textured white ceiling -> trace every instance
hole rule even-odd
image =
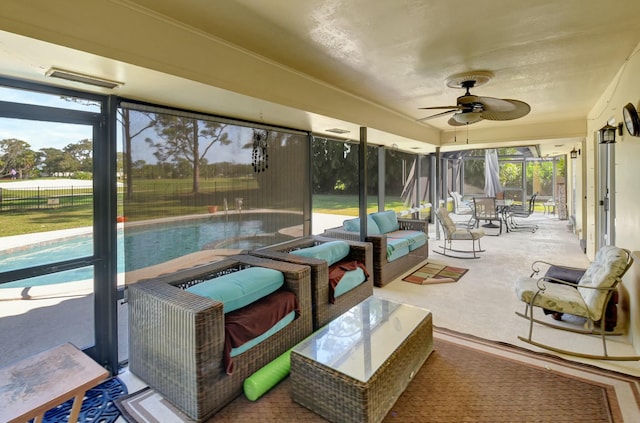
[[[352,114],[341,109],[340,99],[324,98],[318,95],[292,102],[281,91],[253,93],[257,89],[189,82],[179,70],[175,72],[181,79],[169,78],[166,65],[160,73],[150,72],[138,63],[106,59],[103,54],[88,55],[105,49],[70,50],[0,33],[0,72],[10,75],[35,75],[64,53],[68,67],[126,81],[118,94],[250,119],[262,118],[271,122],[322,133],[331,127],[346,127],[351,130],[350,137],[357,138],[357,128],[362,125],[374,128],[374,137],[409,148],[424,145],[425,139],[410,141],[410,132],[395,131],[400,138],[386,137],[397,123],[385,126],[383,120],[403,118],[408,128],[431,111],[420,111],[420,107],[453,105],[462,91],[444,86],[446,78],[457,73],[476,70],[492,71],[496,76],[488,83],[471,91],[476,95],[523,100],[532,106],[531,113],[524,118],[506,122],[484,121],[456,131],[455,137],[490,140],[493,135],[480,135],[492,128],[528,128],[566,121],[586,120],[587,114],[640,41],[640,1],[556,0],[457,2],[442,0],[243,0],[213,2],[203,0],[119,0],[105,3],[103,7],[152,15],[240,48],[292,72],[300,74],[378,107],[386,113],[366,123],[354,110]],[[440,131],[440,139],[453,138],[446,116],[423,123],[425,131]],[[552,134],[528,135],[537,142],[557,145],[566,141],[556,139]],[[55,13],[78,13],[71,3],[87,4],[72,0],[67,11],[59,4]],[[12,11],[7,8],[0,22],[0,29],[6,29]],[[27,28],[22,34],[30,36],[38,33]],[[9,1],[18,13],[20,2]],[[8,30],[22,29],[11,21]],[[154,39],[161,46],[170,40]],[[207,93],[208,102],[197,94]],[[509,141],[509,137],[501,135],[501,141]],[[136,29],[144,36],[144,27]]]

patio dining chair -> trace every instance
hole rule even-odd
[[[530,321],[528,337],[518,336],[518,339],[535,346],[559,353],[585,358],[626,361],[640,361],[640,356],[613,356],[608,354],[607,349],[606,336],[623,334],[615,331],[607,331],[604,323],[607,307],[622,278],[633,263],[633,259],[629,250],[613,246],[605,246],[598,251],[593,262],[586,270],[577,283],[546,276],[536,278],[541,269],[547,266],[575,270],[575,268],[557,265],[542,261],[537,261],[532,264],[532,274],[528,277],[522,277],[516,281],[515,287],[518,298],[525,303],[524,313],[516,312],[517,315]],[[534,323],[574,333],[600,336],[602,341],[603,354],[591,354],[563,349],[533,340]],[[575,327],[553,323],[553,321],[539,319],[533,316],[535,307],[551,312],[564,313],[580,317],[585,320],[585,327]]]
[[[479,227],[481,221],[487,222],[482,226],[489,228],[499,228],[499,233],[494,235],[495,236],[502,234],[503,225],[502,227],[503,222],[502,217],[499,213],[496,204],[496,197],[473,197],[474,205],[474,219],[476,227]],[[493,224],[494,220],[498,222],[498,224]]]
[[[481,248],[480,240],[485,234],[483,229],[476,229],[465,227],[461,228],[456,225],[449,215],[448,211],[445,207],[441,207],[436,210],[436,216],[444,231],[444,236],[443,245],[439,247],[443,250],[434,250],[436,253],[451,257],[467,259],[478,258],[477,253],[486,251]],[[472,250],[460,250],[452,248],[452,241],[472,241]],[[463,253],[466,255],[452,255],[451,252]],[[467,256],[470,252],[473,256]]]
[[[538,228],[537,224],[531,223],[524,223],[522,220],[530,217],[534,213],[536,197],[537,197],[538,193],[534,193],[530,198],[527,203],[519,206],[513,206],[509,208],[506,218],[507,227],[509,231],[528,230],[535,232]],[[519,221],[515,219],[519,217]]]
[[[449,192],[453,200],[454,209],[453,210],[454,214],[461,215],[473,215],[473,210],[472,203],[464,200],[462,195],[455,191]]]
[[[456,224],[466,224],[469,228],[473,227],[475,223],[474,218],[473,200],[468,201],[463,199],[463,196],[459,193],[455,191],[451,191],[449,194],[453,200],[453,214],[452,212],[451,217]],[[459,216],[459,220],[455,218]]]

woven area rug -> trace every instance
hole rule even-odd
[[[78,419],[79,422],[112,423],[116,421],[120,416],[120,412],[114,403],[116,399],[129,393],[126,386],[119,378],[114,377],[87,391],[85,394]],[[73,400],[69,400],[45,413],[43,423],[67,423],[71,412]]]
[[[434,329],[434,351],[385,418],[384,422],[555,422],[623,422],[640,421],[640,379],[590,366],[574,363],[553,356],[442,329]],[[324,422],[324,419],[292,401],[290,381],[288,377],[256,402],[249,401],[243,394],[214,416],[209,422],[259,421],[264,422]],[[128,422],[190,422],[150,388],[118,401],[117,405]]]
[[[401,280],[408,282],[419,284],[427,284],[448,283],[457,282],[469,269],[450,266],[438,263],[427,262],[425,265],[404,278]]]

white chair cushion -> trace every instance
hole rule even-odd
[[[457,229],[449,235],[451,240],[477,240],[485,235],[484,230],[479,228],[480,229]]]
[[[444,230],[447,234],[447,238],[448,236],[456,231],[456,226],[455,224],[449,215],[445,207],[441,207],[436,210],[436,214],[442,225]]]
[[[545,287],[545,290],[540,292],[533,304],[535,306],[548,309],[555,311],[579,316],[595,320],[599,320],[601,316],[590,316],[582,298],[578,290],[571,286],[549,282],[540,282],[540,285]],[[516,281],[515,286],[516,294],[520,300],[530,304],[533,297],[538,291],[538,279],[526,277],[522,277]]]
[[[589,308],[594,311],[603,309],[606,298],[607,291],[584,288],[580,287],[594,287],[607,288],[611,287],[624,272],[626,267],[627,259],[626,253],[620,248],[613,246],[606,246],[599,249],[594,260],[580,280],[578,290]],[[595,320],[599,320],[601,316],[597,316]]]

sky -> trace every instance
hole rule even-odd
[[[78,125],[54,123],[31,121],[16,119],[0,118],[0,139],[16,138],[28,142],[34,151],[50,147],[61,149],[67,145],[92,137],[92,131],[90,127],[83,125]],[[0,87],[0,100],[12,102],[54,107],[59,107],[76,110],[97,111],[97,107],[91,107],[64,100],[57,95],[53,95]]]
[[[5,118],[0,118],[0,140],[14,138],[27,142],[34,152],[44,148],[51,148],[62,149],[68,145],[87,139],[92,139],[92,127],[85,125],[68,124]],[[4,101],[87,111],[99,111],[98,106],[90,106],[61,99],[59,96],[0,87],[0,100]],[[229,131],[229,138],[233,141],[231,145],[226,146],[214,145],[207,156],[208,163],[221,162],[249,163],[251,158],[246,149],[242,149],[239,140],[246,139],[248,135],[245,129]],[[152,150],[144,140],[145,137],[156,138],[155,130],[150,129],[139,136],[133,148],[133,154],[136,160],[145,160],[149,165],[157,162]],[[122,151],[122,141],[118,142],[118,151]]]

